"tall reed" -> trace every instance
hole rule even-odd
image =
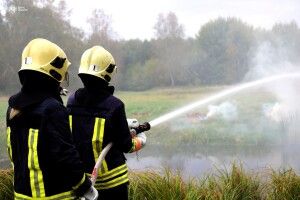
[[[3,200],[13,200],[13,171],[11,170],[5,169],[7,170],[0,170],[0,199]]]
[[[177,171],[176,172],[166,169],[162,172],[156,171],[130,172],[129,200],[134,200],[300,200],[300,178],[293,169],[281,170],[271,170],[271,173],[262,174],[268,179],[263,180],[259,173],[250,173],[243,169],[242,165],[240,165],[233,163],[229,169],[217,169],[216,172],[199,179],[182,180],[183,175]],[[12,170],[0,170],[0,200],[13,200],[13,174]]]

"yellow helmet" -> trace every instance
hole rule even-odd
[[[58,82],[62,82],[66,77],[68,68],[71,63],[69,62],[65,53],[60,47],[53,43],[45,39],[37,38],[30,41],[24,49],[22,55],[22,62],[21,69],[18,71],[20,72],[24,70],[31,70],[40,72],[45,74],[53,78]]]
[[[83,54],[81,58],[81,61],[78,74],[87,74],[95,76],[104,80],[108,82],[110,82],[112,75],[116,68],[115,60],[111,54],[101,46],[95,46],[91,48],[86,50]]]

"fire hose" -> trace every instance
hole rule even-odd
[[[109,151],[113,145],[113,144],[111,141],[109,144],[105,146],[105,147],[101,152],[95,164],[93,171],[91,175],[91,180],[93,187],[95,184],[96,180],[98,176],[98,170],[101,165],[102,162]],[[142,124],[138,124],[138,121],[133,119],[131,122],[132,124],[132,126],[130,127],[133,131],[135,135],[137,135],[142,132],[150,130],[151,126],[148,122],[146,122]]]

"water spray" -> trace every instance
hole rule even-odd
[[[171,112],[170,112],[155,119],[149,122],[150,123],[146,122],[145,123],[140,125],[139,128],[136,129],[137,133],[143,132],[148,130],[152,127],[154,127],[173,118],[191,110],[197,107],[202,106],[212,101],[214,101],[229,95],[231,95],[246,89],[253,88],[260,85],[273,82],[284,79],[299,78],[300,78],[300,73],[285,73],[287,74],[278,75],[269,77],[254,81],[242,84],[226,90],[211,96],[205,99],[197,101],[188,105]],[[98,158],[91,176],[91,180],[93,185],[95,184],[98,174],[98,170],[100,166],[100,165],[113,144],[109,143],[102,151],[100,154],[99,158]]]
[[[195,102],[183,107],[176,110],[168,113],[157,118],[149,122],[152,128],[173,118],[191,110],[197,107],[202,106],[212,101],[214,101],[226,96],[231,95],[246,89],[253,88],[260,85],[273,82],[284,79],[299,78],[300,78],[300,73],[288,73],[286,74],[278,75],[269,77],[254,81],[242,84],[226,90],[211,96],[205,99]]]

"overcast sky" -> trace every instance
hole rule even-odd
[[[90,16],[93,9],[98,8],[102,9],[105,13],[111,17],[113,30],[118,34],[119,38],[130,39],[138,38],[141,39],[148,39],[154,37],[154,32],[153,27],[157,19],[158,13],[167,13],[171,11],[177,15],[179,22],[184,25],[186,36],[194,37],[197,33],[203,24],[218,17],[237,17],[247,23],[256,27],[261,27],[269,29],[277,22],[281,22],[285,23],[294,20],[300,26],[300,0],[75,0],[67,2],[72,10],[71,23],[76,26],[87,29],[86,18]]]

